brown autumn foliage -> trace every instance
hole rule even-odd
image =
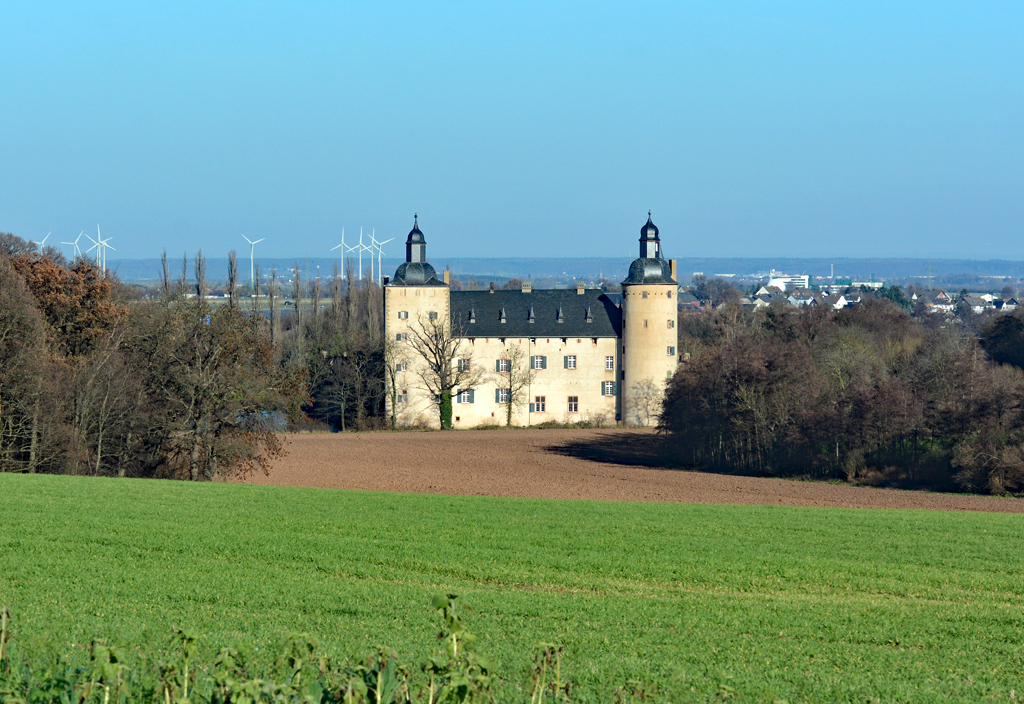
[[[669,386],[661,420],[672,456],[682,465],[706,470],[767,475],[842,479],[865,484],[993,492],[1024,493],[1024,374],[1017,368],[991,361],[973,336],[956,327],[926,329],[895,304],[880,299],[838,313],[824,309],[745,311],[730,307],[680,325],[680,349],[689,354]]]
[[[305,399],[305,369],[284,367],[272,343],[267,322],[258,312],[246,316],[234,306],[211,310],[204,299],[184,300],[184,286],[155,302],[119,303],[125,292],[113,278],[81,259],[65,267],[47,256],[36,256],[13,235],[5,235],[0,253],[0,471],[50,472],[126,476],[163,476],[203,480],[262,469],[283,450],[275,431],[283,418],[296,418]]]

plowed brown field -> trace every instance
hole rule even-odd
[[[276,462],[268,475],[248,478],[249,483],[311,487],[447,494],[571,499],[878,508],[903,508],[1013,512],[1024,512],[1024,502],[1010,498],[941,494],[869,488],[844,485],[702,473],[658,467],[654,432],[633,430],[512,430],[437,432],[299,434],[287,436],[287,456]]]

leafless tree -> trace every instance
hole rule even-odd
[[[312,314],[314,319],[319,315],[321,292],[321,285],[319,278],[315,278],[310,281],[308,285],[310,299],[313,313]]]
[[[272,266],[271,276],[268,285],[268,297],[270,317],[269,325],[270,327],[270,339],[272,344],[276,344],[277,338],[277,332],[279,325],[279,316],[277,308],[277,302],[279,298],[279,287],[277,279],[276,266]]]
[[[399,399],[399,373],[400,365],[407,365],[409,361],[408,354],[408,346],[394,340],[384,339],[384,367],[389,406],[388,410],[389,422],[392,429],[397,428],[397,411]]]
[[[410,326],[409,343],[414,354],[425,363],[415,365],[417,374],[423,386],[437,404],[441,429],[452,429],[452,396],[455,389],[466,390],[478,385],[485,375],[466,350],[466,340],[459,326],[453,327],[444,315],[431,318],[421,315],[414,326]]]
[[[653,380],[648,378],[638,382],[630,388],[630,396],[633,402],[633,420],[637,425],[648,426],[656,423],[661,403],[662,393]]]
[[[333,265],[332,277],[330,285],[331,313],[333,317],[337,318],[341,312],[341,281],[339,265],[336,261]]]
[[[229,307],[233,309],[237,306],[238,269],[236,251],[231,249],[228,256],[229,267],[228,276],[228,287]]]
[[[302,320],[300,308],[301,308],[301,301],[303,294],[302,277],[298,262],[295,262],[293,270],[293,296],[295,324],[295,328],[301,328]]]
[[[160,276],[162,295],[165,300],[169,299],[171,294],[171,286],[167,252],[164,248],[161,258],[161,272]]]
[[[514,413],[528,404],[528,392],[535,378],[535,371],[532,369],[527,351],[518,345],[513,344],[508,347],[504,358],[497,361],[495,376],[498,388],[507,390],[509,400],[505,403],[506,417],[506,424],[511,426]]]
[[[197,298],[204,299],[207,293],[206,268],[206,262],[201,250],[197,252],[194,264],[195,282]]]

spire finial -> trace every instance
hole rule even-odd
[[[418,213],[414,213],[414,225],[418,219]]]

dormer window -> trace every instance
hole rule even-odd
[[[500,309],[499,317],[499,321],[501,324],[505,324],[507,322],[506,317],[506,313],[504,307]]]
[[[471,309],[469,313],[469,323],[474,324],[476,323],[475,309],[471,308]]]
[[[564,323],[564,317],[563,313],[562,308],[560,305],[557,310],[556,321],[558,323]]]

